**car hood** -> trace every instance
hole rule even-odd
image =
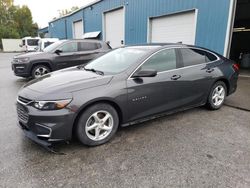
[[[36,57],[34,58],[40,57],[44,57],[44,55],[48,54],[44,52],[29,52],[27,53],[22,53],[15,56],[14,58],[33,58]]]
[[[72,67],[74,68],[65,69],[49,74],[46,75],[42,77],[29,82],[22,88],[21,92],[25,90],[31,90],[37,93],[46,94],[53,94],[51,95],[62,93],[69,93],[80,90],[86,89],[103,85],[107,84],[111,81],[112,77],[113,76],[105,76],[99,75],[95,73],[83,70],[76,67]]]

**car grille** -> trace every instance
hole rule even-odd
[[[19,121],[24,122],[22,123],[27,123],[29,118],[29,116],[27,112],[21,105],[17,104],[17,113]]]
[[[32,102],[32,100],[19,96],[18,97],[18,101],[26,105],[26,104],[30,104],[28,103]]]

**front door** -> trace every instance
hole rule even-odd
[[[56,54],[55,61],[54,59],[57,69],[61,69],[69,67],[76,66],[81,60],[81,56],[78,52],[78,43],[76,42],[69,42],[60,47],[58,50],[62,51],[61,52],[60,54]]]
[[[155,114],[178,108],[182,105],[180,99],[185,91],[182,88],[182,84],[179,80],[181,77],[181,70],[177,68],[179,68],[179,59],[175,49],[165,49],[155,54],[146,61],[137,71],[145,69],[150,69],[157,70],[157,76],[153,77],[135,78],[132,77],[127,80],[128,96],[128,107],[129,117],[128,121],[133,121],[145,117],[149,115]]]

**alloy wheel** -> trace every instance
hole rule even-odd
[[[38,78],[50,72],[49,71],[47,68],[43,67],[38,67],[34,72],[35,78]]]
[[[109,135],[112,131],[114,123],[113,117],[112,116],[109,112],[105,111],[99,111],[94,113],[88,118],[88,119],[85,126],[85,131],[88,138],[94,141],[99,141],[104,139],[109,136]]]
[[[212,97],[212,101],[215,106],[219,106],[224,102],[225,96],[225,90],[223,86],[220,85],[216,87],[213,92]]]

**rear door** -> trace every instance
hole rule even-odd
[[[100,43],[96,42],[88,42],[84,41],[82,42],[78,42],[78,53],[80,56],[80,58],[78,62],[77,63],[78,65],[83,64],[85,64],[94,59],[102,55],[102,51],[101,49],[102,47]]]
[[[180,81],[182,82],[183,91],[184,91],[182,98],[182,105],[187,107],[190,106],[198,105],[206,102],[208,94],[210,90],[210,87],[214,79],[214,70],[211,66],[210,62],[215,61],[216,61],[217,57],[215,55],[211,54],[206,51],[200,49],[192,48],[182,48],[178,49],[181,59],[182,64],[181,75]]]
[[[142,66],[136,70],[150,69],[157,70],[157,76],[153,77],[146,78],[134,78],[132,77],[127,80],[128,96],[128,111],[130,115],[129,122],[147,116],[178,108],[182,105],[181,99],[184,91],[182,87],[182,83],[179,80],[181,76],[181,72],[179,62],[179,58],[177,54],[175,49],[165,49],[150,57]]]

